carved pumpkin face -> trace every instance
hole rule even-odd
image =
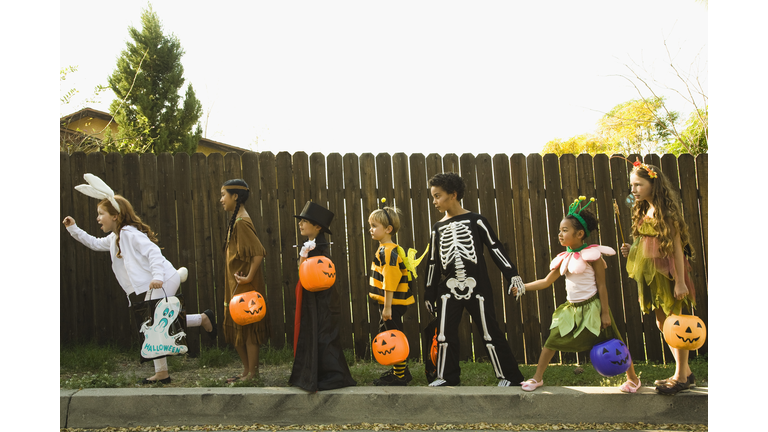
[[[336,271],[333,262],[325,256],[309,257],[302,263],[299,269],[299,275],[302,286],[309,291],[315,292],[324,290],[329,288],[335,283],[336,277]]]
[[[388,330],[378,334],[374,339],[372,344],[372,348],[375,359],[381,364],[385,366],[389,366],[405,361],[409,353],[409,346],[407,338],[401,331],[395,330]]]
[[[262,295],[255,291],[248,291],[248,292],[236,295],[232,299],[229,303],[229,307],[230,315],[235,323],[242,326],[257,322],[263,319],[266,313],[266,307],[264,299]]]
[[[610,377],[618,375],[626,372],[631,364],[631,357],[628,349],[624,343],[617,339],[611,339],[594,346],[590,352],[590,357],[595,370],[603,376]]]
[[[670,347],[687,350],[695,350],[702,347],[706,339],[706,328],[703,322],[700,318],[693,315],[671,315],[666,318],[663,327],[663,333],[666,341]]]

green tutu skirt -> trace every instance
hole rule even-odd
[[[628,254],[626,267],[629,277],[636,281],[638,288],[638,296],[641,309],[644,314],[649,314],[655,309],[662,309],[666,316],[673,314],[681,314],[684,305],[689,312],[695,305],[695,288],[689,274],[691,267],[687,259],[684,260],[685,270],[685,282],[689,292],[687,296],[679,300],[675,299],[674,294],[675,283],[673,277],[675,273],[675,266],[673,257],[661,257],[659,253],[659,242],[655,235],[651,221],[647,221],[640,226],[640,236],[636,238]]]
[[[611,321],[611,326],[601,330],[601,304],[597,295],[595,295],[589,299],[582,302],[572,303],[567,301],[559,306],[553,314],[550,329],[552,330],[543,347],[553,350],[564,352],[579,352],[588,351],[596,344],[616,337],[623,342],[609,308],[609,314]]]

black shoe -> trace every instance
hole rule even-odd
[[[374,380],[374,386],[407,386],[409,380],[405,376],[402,378],[397,377],[393,372],[391,375],[387,375],[378,379]]]
[[[693,373],[691,372],[687,379],[687,383],[689,387],[689,388],[693,388],[696,386],[695,377]],[[667,378],[669,379],[656,380],[653,385],[660,386],[664,386],[670,383],[671,378]]]
[[[394,369],[390,369],[380,375],[379,380],[384,379],[386,380],[390,379],[391,376],[395,376],[394,373]],[[412,376],[410,372],[408,367],[406,366],[404,373],[404,378],[406,382],[407,383],[412,381]],[[379,381],[375,380],[374,382]]]
[[[687,382],[676,381],[673,379],[668,379],[666,385],[657,386],[656,390],[659,394],[666,395],[674,395],[678,393],[683,390],[691,388]]]
[[[154,380],[142,379],[138,381],[138,383],[144,385],[151,384],[155,384],[158,382],[162,384],[167,384],[171,383],[171,380],[170,375],[169,377],[159,380]]]
[[[207,332],[209,336],[211,339],[215,339],[217,335],[217,326],[215,320],[214,313],[211,309],[206,309],[203,313],[208,316],[212,326],[212,330],[209,332]]]

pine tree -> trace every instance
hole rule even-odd
[[[133,152],[175,153],[180,152],[194,153],[202,134],[202,129],[198,121],[202,115],[202,104],[196,97],[192,85],[188,84],[183,100],[180,93],[185,81],[181,61],[184,51],[175,35],[164,36],[159,18],[150,6],[142,14],[142,30],[129,26],[129,34],[133,42],[129,41],[117,62],[117,68],[107,81],[117,97],[110,106],[110,112],[119,126],[119,132],[114,135],[108,134],[105,139],[105,151]]]

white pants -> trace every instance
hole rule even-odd
[[[174,273],[174,275],[163,283],[163,289],[149,289],[145,295],[145,300],[153,300],[175,295],[179,288],[180,284],[180,277],[178,273]],[[186,314],[186,323],[187,327],[197,327],[202,325],[202,314]],[[166,357],[154,360],[155,369],[156,373],[162,371],[167,371],[168,369]]]

